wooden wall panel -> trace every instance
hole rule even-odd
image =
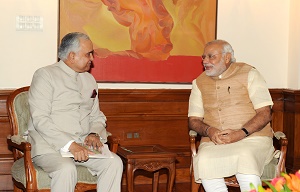
[[[10,172],[10,167],[12,166],[13,160],[12,154],[10,150],[8,149],[6,141],[6,137],[10,134],[10,128],[6,107],[6,100],[8,96],[11,91],[9,90],[1,90],[0,93],[0,191],[3,190],[12,190],[13,186],[11,177]]]
[[[274,106],[273,104],[272,111],[272,122],[271,122],[273,130],[276,131],[283,131],[283,125],[284,107],[284,98],[282,89],[270,89],[271,96],[273,100]]]
[[[283,120],[284,124],[284,131],[286,134],[289,141],[287,155],[287,161],[286,165],[288,170],[294,172],[300,169],[300,144],[299,146],[300,140],[300,91],[298,90],[283,90],[284,100],[284,111],[285,111]]]
[[[121,145],[144,144],[161,144],[165,146],[186,146],[188,149],[189,143],[187,122],[188,101],[190,90],[181,90],[159,89],[152,90],[138,89],[127,90],[122,89],[118,90],[99,90],[99,96],[101,109],[107,117],[108,130],[121,138]],[[138,133],[140,138],[127,138],[127,133]]]

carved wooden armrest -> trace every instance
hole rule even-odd
[[[286,151],[286,148],[288,144],[288,139],[287,139],[285,134],[283,132],[279,131],[278,131],[274,133],[275,138],[279,140],[280,141],[281,151],[284,150]]]
[[[192,130],[189,131],[190,140],[190,144],[192,155],[193,156],[195,156],[197,152],[196,149],[196,141],[195,141],[197,136],[197,132],[196,132]]]
[[[107,138],[107,142],[111,151],[115,153],[116,153],[120,142],[120,138],[112,135],[110,134]]]
[[[280,156],[278,161],[278,165],[281,165],[277,167],[276,174],[279,177],[281,173],[286,171],[285,168],[286,155],[287,151],[288,140],[283,132],[279,131],[278,131],[274,133],[275,138],[278,140],[279,140],[280,148]]]
[[[197,136],[197,132],[193,130],[189,130],[189,136],[192,137],[196,137]]]
[[[8,137],[7,135],[7,141],[8,145],[23,152],[25,157],[25,153],[27,152],[32,153],[30,152],[31,150],[31,144],[25,140],[25,139],[18,135],[12,135],[14,136],[9,135]]]
[[[18,157],[16,149],[22,152],[23,153],[24,161],[24,165],[26,177],[26,188],[33,188],[34,185],[36,189],[37,188],[36,177],[36,172],[32,162],[31,155],[31,144],[25,140],[25,139],[18,135],[9,136],[7,138],[7,142],[9,146],[11,146],[14,150],[14,160],[16,160],[21,157]]]
[[[279,131],[278,131],[274,133],[274,136],[279,140],[281,138],[286,138],[286,136],[283,132]]]

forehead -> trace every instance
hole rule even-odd
[[[84,52],[89,52],[93,50],[93,45],[91,41],[91,40],[84,39],[80,39],[81,50]]]
[[[207,45],[204,50],[204,53],[208,53],[221,52],[223,51],[223,46],[221,44],[217,43],[212,43],[214,44]]]

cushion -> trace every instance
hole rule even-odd
[[[16,113],[17,117],[18,131],[19,135],[26,135],[26,134],[28,127],[28,121],[30,117],[28,99],[28,92],[26,91],[27,92],[23,92],[17,95],[14,100],[14,104],[15,108],[14,109]]]
[[[26,182],[24,164],[24,160],[25,159],[21,158],[14,162],[14,163],[11,169],[12,175],[13,178],[17,181],[21,183],[25,186],[26,186]],[[50,189],[50,185],[51,179],[46,172],[44,172],[41,168],[37,166],[33,163],[34,167],[35,167],[37,180],[37,185],[38,189]],[[95,184],[97,183],[97,176],[93,176],[88,170],[87,168],[79,165],[80,166],[76,166],[77,168],[78,182],[82,183]]]
[[[267,165],[265,165],[263,173],[261,177],[261,180],[264,181],[269,181],[276,177],[276,167],[278,163],[278,158],[274,157]]]

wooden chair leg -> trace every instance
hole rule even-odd
[[[191,181],[191,192],[198,192],[199,190],[200,184],[197,183],[193,181]],[[202,187],[201,186],[201,188],[202,188]]]
[[[202,184],[200,186],[200,192],[205,192],[205,191]]]
[[[22,191],[24,190],[20,189],[14,185],[14,192],[24,192]]]
[[[190,178],[191,182],[191,192],[198,192],[199,190],[199,188],[201,184],[195,182],[193,170],[192,169],[191,176],[191,180]]]
[[[195,182],[194,173],[193,169],[193,165],[191,164],[190,174],[191,188],[191,192],[198,192],[199,190],[200,184]]]

